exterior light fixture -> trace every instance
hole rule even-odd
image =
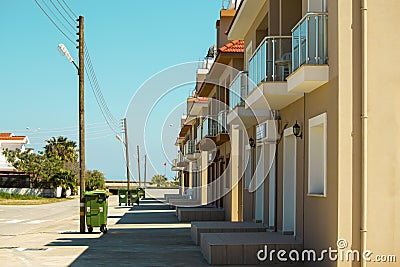
[[[300,125],[297,122],[296,120],[296,122],[293,126],[293,134],[297,137],[301,139],[302,139],[302,134]]]
[[[249,139],[249,144],[251,148],[255,148],[256,146],[255,141],[251,136]]]

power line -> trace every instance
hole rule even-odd
[[[77,18],[78,17],[72,10],[64,0],[62,0],[62,1],[72,14],[73,16]]]
[[[38,6],[48,18],[57,29],[63,34],[65,38],[71,42],[72,44],[76,45],[74,41],[70,38],[68,36],[55,22],[48,14],[39,3],[37,0],[34,0]]]
[[[62,13],[57,7],[54,3],[53,0],[50,0],[51,3],[58,12],[63,18],[70,26],[72,29],[76,31],[76,24],[75,26],[72,24],[70,22]],[[61,4],[60,6],[62,7]]]
[[[113,116],[108,107],[101,90],[94,70],[88,48],[85,42],[85,61],[88,65],[88,69],[85,69],[91,87],[95,97],[96,101],[105,120],[110,129],[116,133],[120,130],[121,126],[120,122]],[[40,4],[37,0],[35,0],[36,3],[43,12],[49,19],[53,24],[70,42],[76,45],[74,41],[59,27],[55,21],[45,10]],[[41,0],[50,12],[55,18],[71,35],[75,33],[71,32],[44,0]],[[77,17],[76,15],[64,0],[62,0],[65,6],[69,11],[69,13],[59,1],[60,0],[56,0],[60,6],[69,17],[73,20],[73,18],[70,14],[70,12],[73,16]],[[63,14],[60,9],[56,6],[53,0],[49,0],[53,6],[67,23],[75,30],[74,26],[73,26]]]
[[[117,122],[119,121],[115,119],[109,109],[106,103],[103,95],[100,88],[91,60],[88,50],[89,49],[86,49],[86,53],[87,63],[89,71],[86,70],[87,73],[89,77],[89,81],[99,107],[106,121],[110,126],[111,127],[116,128],[119,130],[122,124]]]
[[[77,16],[73,14],[75,17],[75,18],[72,16],[70,14],[64,7],[60,2],[59,0],[57,0],[57,1],[66,14],[70,17],[72,21],[75,21],[77,17]],[[63,1],[67,8],[71,11],[73,10],[69,9],[68,5]]]

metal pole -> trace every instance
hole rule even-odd
[[[146,179],[147,174],[147,170],[146,166],[147,162],[147,155],[145,155],[144,158],[144,188],[146,188],[146,180],[147,178]]]
[[[129,157],[129,152],[128,137],[127,122],[126,118],[123,119],[124,129],[125,146],[126,158],[126,164],[127,182],[127,200],[126,205],[130,205],[130,171],[129,166],[130,168]]]
[[[140,167],[140,149],[138,144],[137,147],[137,151],[138,167],[138,175],[139,183],[139,187],[141,187],[141,182]]]
[[[78,48],[79,54],[79,66],[78,70],[79,80],[79,152],[80,174],[80,232],[84,233],[86,228],[85,221],[84,193],[85,191],[85,131],[84,108],[84,17],[79,15],[79,27],[78,25],[79,31],[79,44]]]

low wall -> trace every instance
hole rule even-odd
[[[146,194],[145,195],[146,198],[151,198],[164,199],[164,194],[179,194],[179,189],[166,189],[150,188],[146,188],[145,191]]]
[[[47,189],[27,188],[0,188],[0,192],[3,192],[11,194],[28,195],[38,196],[47,197],[61,197],[61,193],[62,189],[63,188],[59,187],[56,189]],[[67,196],[71,196],[71,190],[67,190]]]

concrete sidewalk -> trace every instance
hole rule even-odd
[[[60,238],[47,245],[51,247],[68,246],[87,247],[87,249],[72,262],[71,266],[150,266],[154,267],[163,266],[175,266],[179,267],[190,266],[209,266],[203,258],[199,247],[195,246],[190,237],[190,224],[178,223],[174,210],[170,209],[167,205],[154,201],[141,201],[140,206],[126,207],[116,205],[115,199],[110,199],[109,212],[109,219],[111,223],[107,234],[98,236],[98,238],[89,238],[85,235],[76,234],[76,237],[69,235],[65,238]]]
[[[179,223],[174,210],[167,205],[151,200],[142,200],[140,206],[129,207],[119,206],[115,197],[109,197],[109,216],[108,233],[104,235],[99,233],[99,229],[95,229],[93,234],[66,233],[59,235],[57,239],[47,244],[47,248],[54,248],[54,252],[76,251],[79,247],[82,253],[74,255],[74,261],[68,261],[70,266],[134,266],[140,267],[144,266],[153,267],[196,267],[209,266],[203,257],[200,247],[194,245],[190,232],[191,225],[187,223]],[[40,266],[51,266],[51,256],[47,254],[46,264]],[[58,259],[53,266],[63,266]]]

